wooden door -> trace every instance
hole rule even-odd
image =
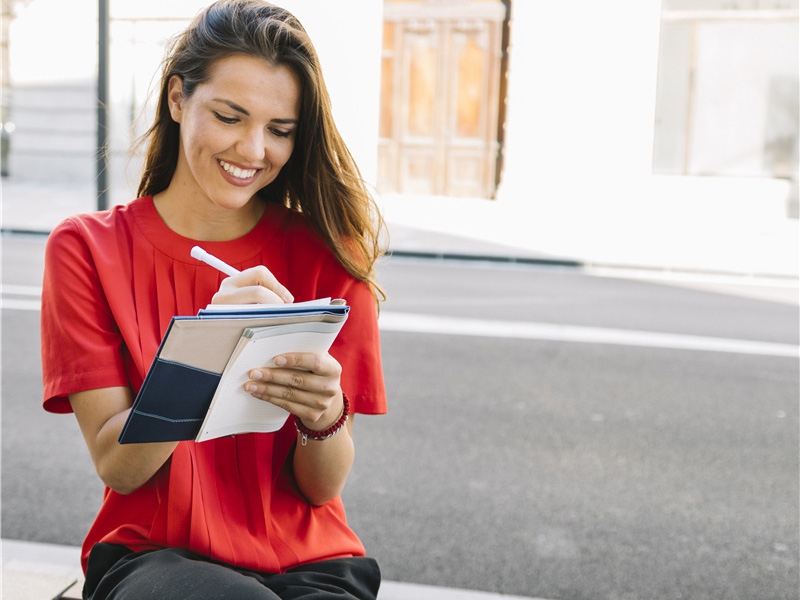
[[[496,185],[496,171],[500,149],[499,124],[503,30],[507,10],[502,2],[487,0],[435,1],[426,2],[385,2],[378,188],[383,193],[433,194],[453,196],[493,197]]]

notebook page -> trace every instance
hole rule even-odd
[[[274,367],[273,358],[279,354],[290,352],[327,352],[344,323],[315,322],[276,327],[253,328],[245,333],[252,336],[227,366],[196,441],[202,441],[236,433],[253,432],[272,432],[281,428],[290,414],[286,411],[268,402],[256,399],[242,388],[249,379],[248,374],[254,367]]]

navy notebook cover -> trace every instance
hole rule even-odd
[[[119,443],[132,443],[191,440],[197,436],[222,374],[203,370],[178,363],[156,359],[151,368],[134,405],[132,412],[121,433]]]

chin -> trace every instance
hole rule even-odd
[[[212,204],[222,209],[234,211],[245,209],[252,201],[255,193],[247,195],[243,195],[236,197],[232,197],[229,195],[211,195],[210,200]]]

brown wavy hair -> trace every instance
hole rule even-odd
[[[155,121],[139,142],[146,147],[144,167],[138,190],[138,196],[154,195],[168,188],[176,168],[179,149],[179,125],[172,120],[167,99],[169,79],[174,75],[182,77],[184,98],[190,97],[198,85],[205,82],[215,61],[237,54],[259,57],[273,65],[289,67],[301,80],[301,108],[293,153],[274,181],[257,193],[260,197],[302,212],[309,224],[322,237],[343,267],[353,276],[369,285],[378,301],[386,298],[375,279],[374,264],[383,253],[380,240],[384,222],[353,158],[334,123],[329,96],[316,52],[304,28],[289,11],[260,0],[219,0],[197,16],[187,29],[172,40],[163,63],[160,90]]]

